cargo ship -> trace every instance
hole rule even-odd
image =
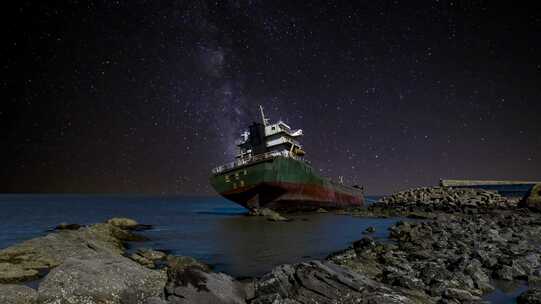
[[[342,177],[338,182],[319,175],[305,158],[305,153],[298,139],[303,135],[302,129],[294,130],[282,121],[270,124],[260,105],[261,122],[253,122],[247,130],[241,133],[240,140],[236,140],[237,153],[233,162],[214,168],[209,181],[217,193],[228,199],[250,210],[264,208],[289,212],[293,211],[314,210],[319,208],[330,209],[364,205],[363,187],[344,185]]]

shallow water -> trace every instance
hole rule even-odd
[[[141,233],[149,237],[152,241],[130,244],[132,250],[142,247],[146,247],[170,250],[172,254],[191,256],[213,266],[215,271],[221,271],[237,277],[259,276],[269,271],[276,265],[323,258],[332,252],[343,249],[362,237],[365,229],[370,226],[376,227],[376,232],[370,235],[378,240],[387,240],[389,227],[400,219],[367,219],[329,213],[292,216],[293,222],[269,222],[262,218],[245,216],[247,210],[220,197],[176,197],[125,195],[19,195],[0,195],[0,249],[22,241],[46,234],[48,230],[62,222],[84,224],[102,222],[109,218],[118,216],[134,218],[140,223],[153,225],[152,229]],[[491,303],[515,303],[516,297],[527,289],[527,285],[506,286],[499,284],[498,289],[483,298]],[[39,281],[29,283],[35,289]],[[367,197],[368,203],[378,198]]]
[[[259,217],[246,217],[246,209],[221,198],[133,196],[125,195],[0,195],[0,249],[22,241],[45,234],[47,230],[62,222],[85,224],[100,222],[112,217],[120,216],[133,218],[142,223],[155,225],[152,230],[141,232],[151,238],[151,242],[132,243],[132,248],[149,247],[170,250],[173,254],[192,256],[214,266],[216,271],[222,271],[235,276],[258,276],[270,270],[276,265],[322,258],[332,252],[347,247],[351,242],[361,238],[364,230],[369,226],[374,226],[376,230],[372,237],[382,239],[388,236],[387,228],[394,223],[397,219],[363,219],[329,213],[294,216],[291,222],[271,222]]]

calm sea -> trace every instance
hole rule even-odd
[[[171,197],[127,195],[37,195],[15,194],[17,195],[0,195],[0,249],[22,241],[46,234],[48,230],[62,222],[84,224],[102,222],[111,217],[127,217],[136,219],[139,223],[152,224],[154,228],[143,233],[152,240],[148,242],[131,244],[132,248],[147,247],[170,250],[173,254],[191,256],[214,266],[215,270],[222,271],[235,276],[258,276],[278,265],[323,257],[332,252],[346,247],[353,241],[361,238],[364,230],[370,225],[376,228],[375,238],[385,238],[388,234],[387,228],[394,223],[396,219],[363,219],[331,214],[317,214],[293,217],[294,221],[277,223],[267,221],[263,218],[246,216],[246,209],[219,197]]]
[[[145,247],[169,250],[172,254],[191,256],[213,266],[215,270],[227,273],[237,277],[259,276],[280,264],[323,258],[332,252],[346,247],[363,236],[362,232],[369,226],[375,227],[376,231],[372,236],[377,239],[384,240],[388,237],[388,228],[399,219],[374,219],[358,218],[330,213],[293,216],[293,221],[276,223],[267,221],[263,218],[246,216],[246,209],[219,197],[177,197],[126,195],[98,195],[17,194],[13,195],[0,195],[0,249],[28,239],[47,234],[48,230],[62,222],[84,224],[102,222],[111,217],[127,217],[136,219],[140,223],[153,225],[153,229],[142,232],[152,240],[147,242],[130,244],[132,250]],[[487,297],[493,303],[509,303],[517,295],[517,288],[505,292],[500,289]],[[367,197],[368,204],[378,197]]]

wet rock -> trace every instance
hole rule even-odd
[[[49,273],[40,284],[38,291],[38,301],[43,304],[64,303],[76,304],[93,303],[131,303],[135,304],[144,303],[147,298],[161,296],[167,279],[165,272],[147,269],[124,257],[105,254],[88,258],[69,258]]]
[[[6,285],[0,284],[0,303],[5,304],[37,304],[37,294],[36,290],[26,286],[22,285]]]
[[[54,230],[76,230],[82,227],[81,225],[77,224],[60,223],[59,225],[54,228]]]
[[[517,299],[517,304],[541,304],[541,289],[531,289],[521,294]]]
[[[541,184],[537,184],[532,187],[528,193],[519,203],[519,207],[528,208],[533,211],[541,212]]]
[[[329,212],[325,209],[323,208],[319,208],[315,211],[318,213],[327,213]]]
[[[370,226],[366,228],[364,232],[367,233],[372,233],[376,232],[376,229],[372,226]]]

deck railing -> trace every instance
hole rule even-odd
[[[279,156],[292,158],[296,159],[298,158],[294,156],[288,151],[273,151],[260,154],[247,158],[241,159],[228,163],[212,169],[212,173],[217,174],[240,166],[245,165],[259,161]]]

